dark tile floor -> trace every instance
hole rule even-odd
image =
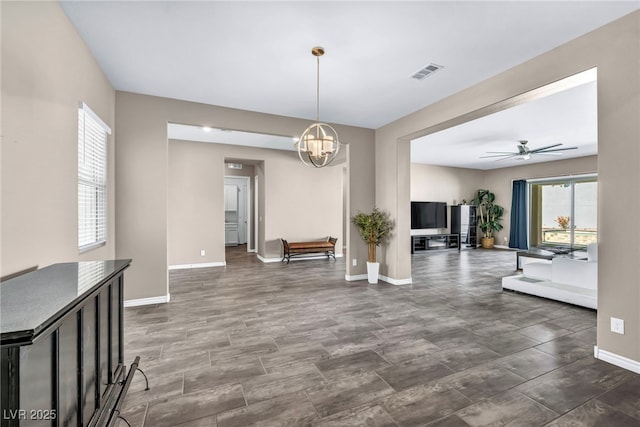
[[[501,250],[443,251],[413,255],[413,285],[401,286],[344,281],[345,259],[296,261],[289,264],[263,264],[239,248],[229,249],[227,267],[174,271],[170,272],[170,304],[125,309],[125,331],[127,362],[140,355],[152,389],[145,391],[143,377],[137,373],[126,399],[123,415],[134,426],[335,426],[640,426],[640,376],[593,358],[596,316],[594,311],[500,290],[500,277],[514,273],[515,253]]]

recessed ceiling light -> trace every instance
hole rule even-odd
[[[210,132],[212,129],[211,127],[205,126],[201,128],[203,129],[202,130],[206,132]]]

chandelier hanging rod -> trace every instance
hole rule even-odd
[[[316,57],[317,63],[316,96],[316,123],[311,124],[303,133],[298,141],[295,145],[301,161],[305,164],[320,168],[326,166],[336,157],[340,147],[340,143],[337,133],[334,128],[327,124],[320,122],[320,103],[319,99],[320,93],[320,56],[324,55],[325,51],[323,47],[315,46],[311,52]]]

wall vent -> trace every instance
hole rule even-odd
[[[410,77],[417,80],[421,80],[441,69],[443,66],[432,63],[431,63],[416,72]]]

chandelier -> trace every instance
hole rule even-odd
[[[314,47],[311,52],[317,59],[317,109],[316,122],[306,128],[300,138],[295,144],[297,151],[302,162],[306,165],[312,165],[318,168],[328,165],[337,156],[340,146],[340,144],[337,133],[334,128],[327,124],[319,122],[319,104],[320,56],[324,55],[325,51],[323,47]]]

